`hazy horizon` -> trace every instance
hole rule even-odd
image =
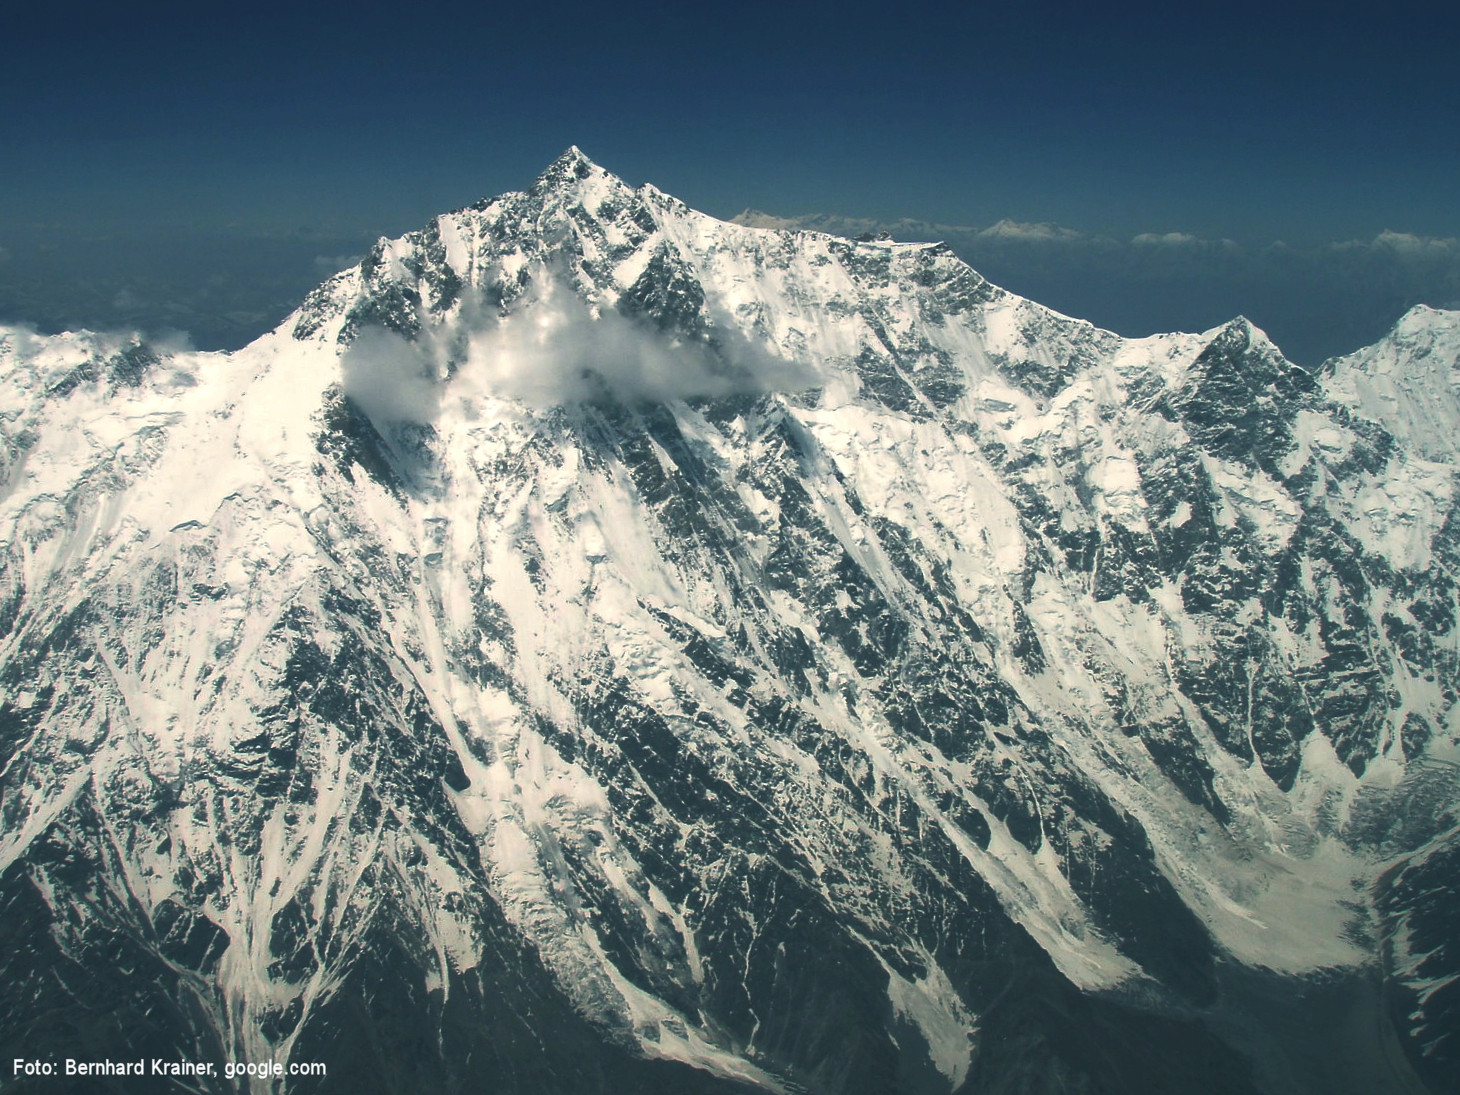
[[[1460,308],[1460,241],[1388,231],[1366,238],[1296,248],[1279,240],[1256,246],[1180,233],[1144,233],[1123,240],[1056,224],[1001,221],[981,226],[883,220],[826,210],[798,216],[760,210],[752,223],[803,227],[845,235],[885,231],[901,241],[942,240],[990,281],[1057,310],[1129,337],[1176,330],[1201,331],[1243,314],[1267,332],[1292,360],[1309,367],[1377,340],[1413,305]],[[54,225],[49,231],[14,233],[0,258],[0,322],[29,325],[46,334],[68,329],[139,330],[152,335],[183,334],[197,349],[235,350],[277,325],[319,281],[355,262],[380,234],[401,235],[408,227],[377,234],[302,227],[267,231],[240,226],[195,232],[164,226],[107,232]]]

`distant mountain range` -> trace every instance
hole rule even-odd
[[[1460,312],[1414,308],[1375,346],[1303,369],[1242,317],[1200,333],[1126,339],[993,286],[943,245],[844,238],[845,223],[716,222],[650,186],[633,189],[571,149],[530,187],[439,217],[324,282],[276,329],[236,353],[187,352],[120,335],[0,330],[0,1029],[5,1090],[307,1092],[1303,1093],[1446,1092],[1460,1088],[1460,494]],[[29,1077],[9,1063],[84,1061],[281,1061],[272,1078]]]

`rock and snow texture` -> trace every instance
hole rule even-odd
[[[1381,344],[1309,374],[1242,319],[1205,333],[1126,340],[997,289],[942,248],[722,224],[647,186],[633,189],[570,150],[529,189],[443,216],[320,286],[276,331],[234,355],[165,353],[136,340],[0,333],[0,920],[6,931],[0,1030],[12,1053],[330,1061],[329,1090],[950,1092],[1268,1090],[1290,1047],[1248,1044],[1236,1023],[1253,970],[1289,991],[1382,970],[1393,1084],[1441,1090],[1457,1076],[1457,722],[1456,314],[1417,309]],[[1339,1053],[1315,1092],[1360,1075]],[[313,1090],[287,1078],[247,1090]]]
[[[1388,336],[1371,346],[1325,364],[1327,394],[1356,414],[1382,425],[1403,446],[1428,459],[1453,464],[1460,453],[1460,367],[1460,312],[1442,311],[1420,305],[1407,312]]]

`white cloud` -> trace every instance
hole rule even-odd
[[[555,286],[550,278],[538,278],[537,289],[520,310],[476,330],[469,339],[467,357],[452,390],[475,387],[541,406],[613,396],[630,400],[661,400],[725,395],[737,392],[798,389],[812,385],[816,377],[806,368],[783,360],[752,344],[730,324],[713,328],[705,341],[657,330],[642,321],[585,303],[575,292]]]
[[[360,331],[341,360],[344,392],[378,425],[403,422],[424,423],[432,421],[438,414],[442,395],[442,373],[435,355],[428,346],[411,342],[396,333],[380,328],[369,327]]]
[[[808,366],[786,361],[751,343],[730,323],[713,327],[704,341],[660,331],[635,318],[587,304],[571,289],[557,287],[549,276],[540,273],[531,292],[506,316],[493,315],[476,324],[466,321],[465,336],[448,345],[425,332],[416,344],[386,330],[364,329],[341,360],[345,390],[375,422],[431,422],[445,402],[471,402],[485,396],[512,398],[538,408],[605,398],[655,401],[728,395],[740,392],[789,391],[812,387],[820,378]]]
[[[1453,238],[1441,238],[1394,231],[1386,229],[1378,234],[1372,242],[1372,246],[1410,255],[1431,254],[1442,254],[1460,250],[1460,240]]]
[[[1453,254],[1460,255],[1460,239],[1428,236],[1385,229],[1369,240],[1351,240],[1334,243],[1331,248],[1337,251],[1378,251],[1405,257],[1445,257]]]
[[[1148,232],[1136,235],[1131,241],[1134,246],[1184,247],[1199,244],[1200,240],[1194,235],[1178,232],[1169,232],[1161,234]]]

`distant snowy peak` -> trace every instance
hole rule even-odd
[[[1361,416],[1382,424],[1391,434],[1429,459],[1451,462],[1460,457],[1460,433],[1454,425],[1460,420],[1460,312],[1419,305],[1407,312],[1383,339],[1354,353],[1327,361],[1323,369],[1328,395]]]

